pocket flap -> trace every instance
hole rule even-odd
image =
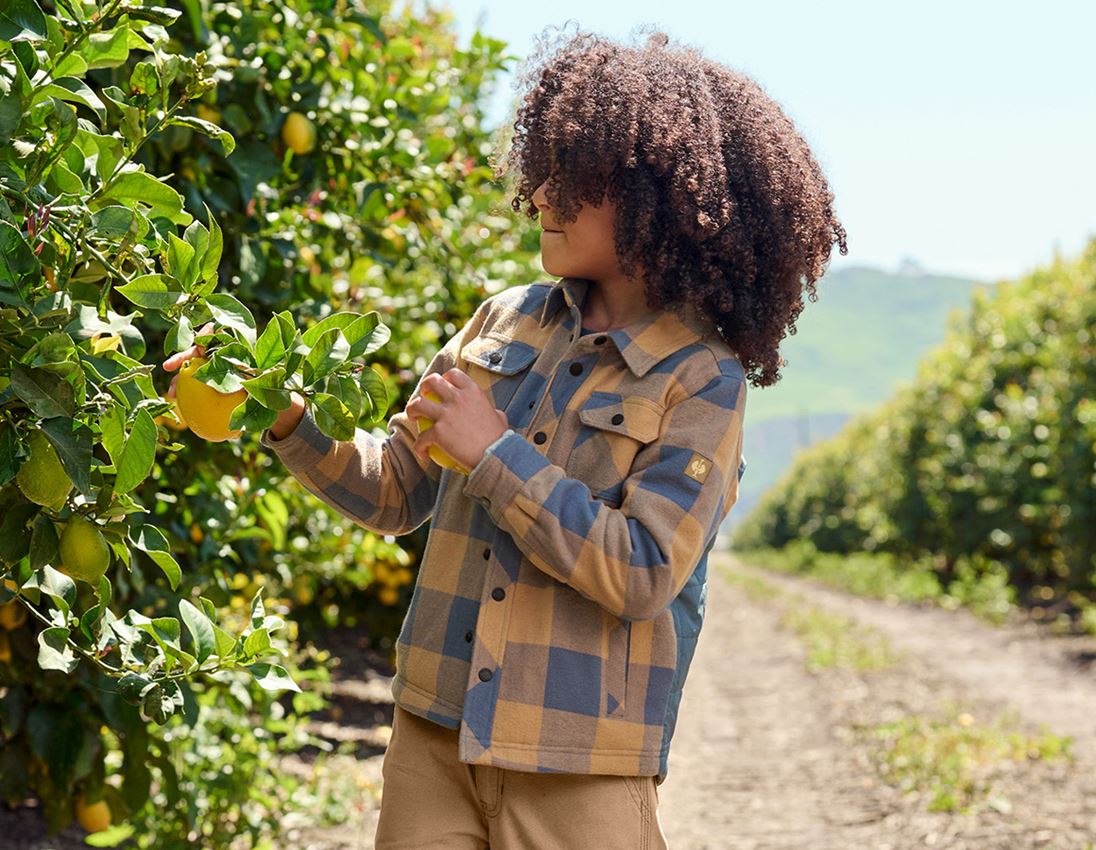
[[[531,365],[538,353],[537,349],[523,342],[489,335],[485,335],[469,341],[460,352],[460,356],[467,361],[495,373],[503,375],[512,375]]]
[[[619,394],[595,391],[579,410],[579,418],[583,423],[592,427],[625,435],[645,443],[650,442],[658,436],[665,409],[652,400],[641,397],[623,397]]]

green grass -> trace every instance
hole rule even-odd
[[[763,578],[745,573],[725,565],[721,572],[728,582],[740,588],[752,601],[783,603],[782,624],[796,635],[807,648],[807,665],[809,669],[840,668],[861,671],[882,669],[896,663],[901,657],[878,631],[841,615],[833,614],[807,603],[801,594],[784,592]]]
[[[984,564],[977,569],[966,563],[958,565],[956,579],[945,586],[927,561],[907,561],[888,553],[859,552],[848,554],[820,552],[808,541],[797,541],[778,549],[768,548],[736,552],[741,559],[774,571],[812,578],[830,586],[858,595],[894,602],[900,601],[916,603],[929,601],[949,609],[964,606],[987,621],[1000,625],[1016,608],[1014,589],[1009,586],[1005,575]]]
[[[783,623],[799,636],[806,646],[808,654],[807,662],[809,669],[839,668],[860,671],[884,669],[898,662],[902,657],[879,632],[841,615],[833,614],[813,606],[796,606],[788,609],[783,616]]]
[[[1003,772],[1032,761],[1072,760],[1072,737],[1055,735],[1042,726],[1039,735],[1027,735],[1018,728],[1018,715],[1011,709],[989,723],[981,724],[969,713],[950,703],[942,717],[932,718],[921,715],[908,715],[894,722],[861,728],[861,732],[870,743],[877,768],[883,780],[903,791],[928,794],[930,811],[969,813],[988,808],[1004,813],[1011,811],[1011,804],[996,788],[995,779]]]

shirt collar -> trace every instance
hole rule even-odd
[[[658,310],[626,327],[607,331],[605,335],[612,339],[629,368],[637,377],[641,377],[667,356],[715,331],[714,323],[691,305],[687,305],[681,318],[673,310]],[[568,307],[573,311],[577,326],[581,321],[581,307],[584,303],[590,284],[586,279],[564,277],[553,286],[544,303],[539,324],[544,327],[561,308]]]

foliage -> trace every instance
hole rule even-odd
[[[922,362],[917,379],[874,413],[854,419],[837,437],[806,450],[736,531],[736,547],[780,547],[795,540],[809,540],[820,552],[886,552],[900,557],[902,563],[930,562],[942,586],[955,586],[960,597],[998,587],[984,607],[992,609],[1008,602],[1007,584],[1022,604],[1044,607],[1051,599],[1081,611],[1092,599],[1096,564],[1096,246],[1094,239],[1077,260],[1060,260],[1017,281],[1000,284],[992,297],[978,290],[969,317],[951,327],[946,341]]]
[[[39,796],[54,830],[70,821],[74,796],[106,800],[119,827],[97,837],[105,844],[131,833],[139,846],[185,847],[257,846],[275,834],[290,785],[266,773],[274,749],[295,747],[295,717],[277,718],[275,695],[309,676],[306,652],[281,662],[298,630],[287,618],[296,603],[314,611],[313,624],[348,620],[341,587],[372,588],[387,614],[370,625],[382,634],[394,628],[422,535],[405,545],[362,531],[285,484],[285,471],[257,446],[256,436],[286,404],[289,386],[308,397],[321,428],[337,438],[380,425],[390,402],[408,393],[415,375],[487,293],[530,278],[528,245],[497,210],[500,194],[490,186],[478,98],[490,75],[502,65],[501,43],[477,36],[468,51],[457,50],[445,17],[324,2],[180,3],[182,9],[67,0],[50,9],[22,0],[0,17],[0,560],[19,588],[0,597],[31,615],[5,637],[0,669],[0,796],[11,802]],[[198,377],[217,390],[249,393],[230,424],[247,429],[239,441],[210,445],[169,429],[154,363],[198,340],[214,350]],[[77,514],[94,522],[110,547],[110,566],[97,586],[72,581],[57,560],[59,531]],[[59,507],[30,501],[15,482],[34,433],[46,435],[74,488]],[[305,114],[316,130],[316,147],[302,156],[287,147],[280,131],[289,113]],[[311,694],[294,694],[296,712],[319,708]],[[209,318],[218,328],[208,340],[194,333]]]

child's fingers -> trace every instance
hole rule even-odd
[[[193,357],[200,357],[205,355],[205,346],[194,345],[189,348],[173,355],[165,360],[162,365],[165,371],[176,371],[189,359]],[[206,323],[201,329],[197,331],[196,336],[204,336],[212,334],[215,330],[213,323]]]
[[[454,367],[444,373],[444,380],[456,387],[461,388],[479,387],[477,383],[466,373],[458,368]]]
[[[174,399],[176,395],[176,385],[178,380],[178,376],[174,376],[164,397],[168,399]]]
[[[426,392],[433,392],[444,402],[450,401],[454,399],[456,394],[453,384],[437,373],[432,373],[424,378],[422,384],[422,393],[424,396]]]
[[[429,453],[429,448],[436,442],[435,437],[435,429],[431,429],[419,435],[412,445],[413,452],[424,462],[430,460]]]
[[[443,406],[422,396],[417,396],[409,402],[405,409],[407,415],[414,418],[419,417],[424,417],[435,420],[439,418],[443,411]]]

